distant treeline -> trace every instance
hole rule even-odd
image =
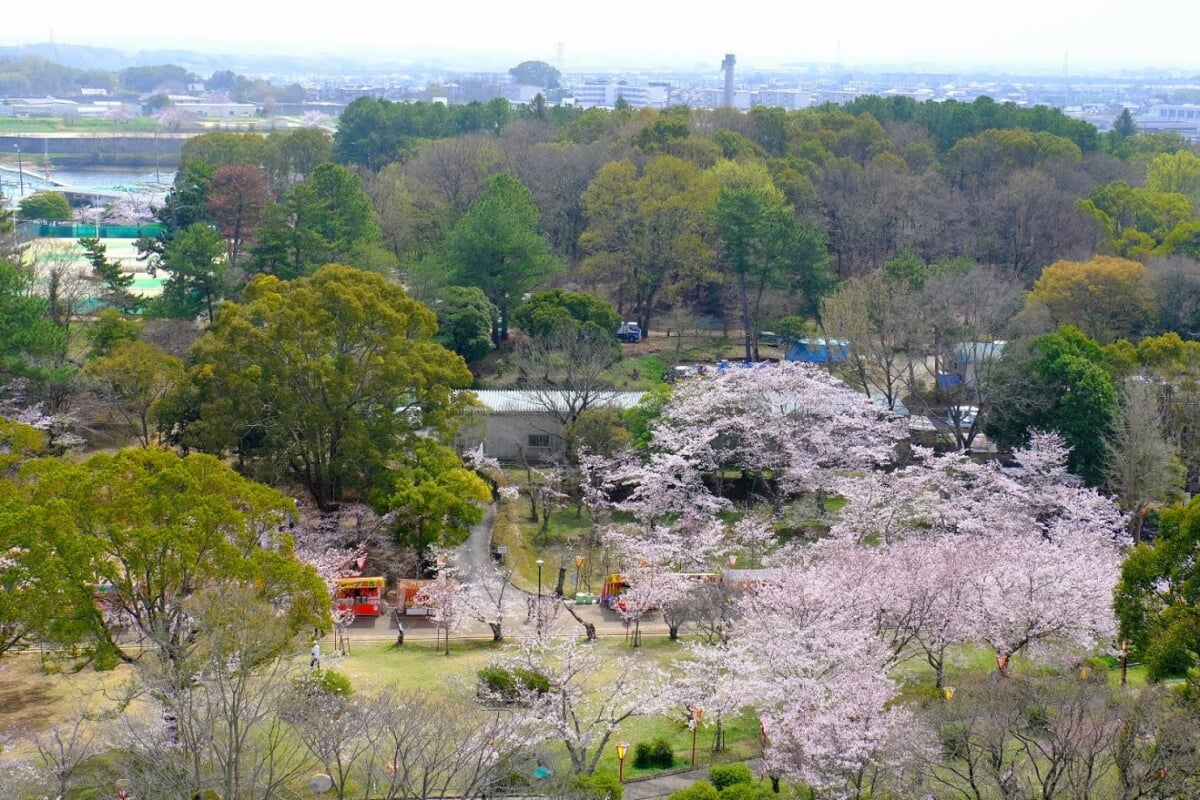
[[[304,90],[298,85],[277,87],[264,80],[253,80],[226,70],[214,72],[207,80],[178,65],[134,66],[116,71],[97,69],[78,69],[62,65],[38,56],[26,55],[19,58],[0,57],[0,97],[75,96],[85,89],[100,89],[115,97],[136,98],[147,93],[186,94],[195,84],[204,84],[206,90],[216,91],[227,90],[233,100],[252,102],[299,102],[304,100]]]

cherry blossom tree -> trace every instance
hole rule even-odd
[[[885,669],[890,651],[878,637],[871,636],[858,604],[845,602],[837,581],[827,575],[824,561],[810,560],[782,572],[779,581],[763,584],[742,599],[744,620],[731,637],[728,651],[736,689],[746,704],[757,708],[766,736],[762,767],[767,774],[795,778],[832,797],[866,797],[889,776],[902,750],[897,738],[911,723],[905,711],[888,703],[899,691]]]
[[[666,677],[656,666],[628,656],[612,656],[599,650],[595,643],[582,643],[570,636],[524,638],[500,664],[510,670],[523,669],[547,679],[545,691],[531,689],[523,693],[520,704],[528,720],[565,746],[574,774],[592,774],[618,725],[631,717],[656,713]]]
[[[713,751],[718,752],[724,749],[725,721],[745,707],[745,697],[737,692],[736,668],[730,661],[724,648],[693,644],[689,646],[687,658],[673,662],[670,679],[665,689],[663,700],[665,715],[689,727],[701,726],[714,728]]]
[[[842,584],[872,588],[857,595],[874,610],[878,629],[887,631],[897,655],[910,643],[917,643],[942,679],[945,647],[956,641],[986,641],[996,652],[998,669],[1004,674],[1011,656],[1031,645],[1056,645],[1079,649],[1108,641],[1114,630],[1112,598],[1124,534],[1123,518],[1112,501],[1081,485],[1066,470],[1066,449],[1057,436],[1037,434],[1028,448],[1015,452],[1016,466],[1005,468],[994,462],[979,464],[959,454],[937,457],[917,449],[917,461],[907,468],[841,480],[837,489],[848,502],[830,532],[836,541],[874,546],[880,558],[867,551],[859,560],[857,577]]]
[[[824,492],[832,475],[842,470],[872,468],[891,460],[895,443],[907,435],[901,418],[874,405],[868,398],[854,391],[813,365],[788,362],[731,370],[712,376],[697,376],[681,383],[663,410],[662,416],[652,432],[651,451],[673,453],[716,482],[724,469],[735,468],[755,477],[763,492],[771,493],[771,480],[784,492]]]
[[[439,566],[436,579],[423,585],[413,599],[414,605],[430,608],[429,619],[434,625],[439,635],[445,638],[445,654],[449,656],[449,639],[452,633],[462,632],[477,616],[475,605],[472,601],[470,585],[457,579],[455,569],[451,567]]]
[[[547,733],[534,727],[534,720],[520,709],[495,709],[458,696],[436,697],[416,692],[385,692],[370,699],[376,723],[369,755],[360,774],[361,785],[377,787],[375,797],[423,800],[442,797],[485,798],[494,795],[499,784],[509,776],[532,773],[535,749]]]

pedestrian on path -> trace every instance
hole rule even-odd
[[[317,671],[320,669],[320,656],[321,654],[319,641],[314,640],[311,652],[310,666],[310,670]]]

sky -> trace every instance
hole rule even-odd
[[[0,44],[50,42],[138,49],[187,48],[209,52],[355,54],[406,61],[416,58],[512,65],[527,58],[558,64],[560,43],[564,71],[611,67],[710,66],[717,73],[724,52],[736,53],[740,68],[768,68],[782,64],[923,65],[932,69],[976,67],[1030,69],[1053,74],[1100,72],[1143,67],[1200,71],[1200,47],[1194,46],[1195,27],[1185,23],[1187,0],[1152,0],[1120,5],[1114,0],[1008,0],[1002,3],[965,3],[960,0],[857,0],[853,2],[803,2],[799,0],[738,0],[721,4],[710,0],[608,0],[584,3],[567,0],[467,0],[415,3],[410,0],[361,0],[344,4],[301,0],[281,4],[256,0],[206,0],[196,3],[130,0],[108,5],[78,0],[59,0],[47,7],[23,1],[0,13]]]

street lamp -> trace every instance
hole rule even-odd
[[[18,168],[20,188],[20,197],[24,197],[23,168],[22,155],[19,142],[13,145],[18,157]]]
[[[628,744],[622,741],[620,741],[615,744],[619,766],[619,783],[623,785],[623,767],[628,748]]]
[[[701,718],[703,713],[703,708],[697,707],[692,710],[692,721],[693,737],[691,759],[691,763],[694,769],[696,763],[696,746],[697,736]]]
[[[536,562],[538,574],[537,579],[537,607],[536,628],[539,638],[542,632],[542,568],[544,563],[544,559],[537,559]]]

